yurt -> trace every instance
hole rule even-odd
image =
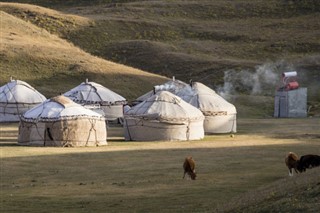
[[[205,133],[236,133],[236,114],[237,114],[235,106],[227,101],[216,93],[215,91],[201,83],[197,82],[193,82],[191,87],[186,87],[178,92],[177,95],[190,104],[201,110],[205,117],[204,124],[204,129]]]
[[[173,77],[173,79],[161,85],[158,85],[154,86],[153,90],[152,90],[141,96],[137,98],[134,102],[134,104],[138,104],[152,96],[158,92],[163,91],[167,91],[172,93],[175,94],[182,89],[188,86],[190,86],[183,81],[177,80]]]
[[[123,117],[123,107],[127,102],[125,98],[118,94],[99,84],[94,82],[90,82],[86,80],[87,81],[82,83],[78,86],[63,94],[75,102],[80,104],[88,108],[93,108],[98,105],[103,112],[105,117],[109,121],[117,121]]]
[[[0,122],[16,122],[20,121],[20,116],[24,113],[30,109],[46,100],[46,98],[35,89],[27,83],[23,81],[10,79],[10,82],[1,87],[0,88]]]
[[[90,146],[96,146],[107,145],[107,136],[105,118],[101,115],[78,104],[66,97],[62,96],[58,96],[47,100],[26,112],[21,118],[19,128],[18,145],[39,146],[56,146],[67,147]]]
[[[204,132],[203,125],[204,117],[200,110],[187,103],[180,98],[169,92],[165,91],[161,91],[150,97],[146,100],[139,104],[134,106],[124,114],[124,122],[125,140],[143,141],[154,141],[158,140],[173,141],[198,140],[204,138]]]

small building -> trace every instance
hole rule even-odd
[[[175,95],[167,91],[160,91],[139,104],[134,106],[124,114],[124,122],[125,140],[143,141],[174,141],[197,140],[204,138],[204,132],[203,125],[204,117],[200,110],[187,103]]]
[[[1,87],[0,88],[0,122],[20,122],[20,116],[24,113],[30,109],[46,100],[45,96],[44,96],[31,86],[27,83],[23,81],[11,79],[8,83]]]
[[[237,130],[237,114],[236,107],[217,94],[215,91],[201,83],[197,82],[193,82],[191,86],[185,88],[179,91],[176,95],[182,98],[183,100],[197,108],[202,112],[205,117],[204,124],[204,129],[205,133],[211,134],[220,133],[235,133]]]
[[[107,135],[105,119],[103,116],[76,103],[64,96],[59,96],[49,99],[26,112],[21,118],[19,128],[18,145],[37,146],[56,146],[67,147],[90,146],[96,146],[107,145]]]
[[[125,98],[120,95],[101,85],[97,83],[93,82],[89,82],[87,81],[82,83],[76,87],[65,93],[63,95],[69,98],[75,102],[82,105],[87,108],[92,109],[96,111],[100,109],[104,115],[107,121],[114,122],[119,122],[123,117],[123,107],[127,102]],[[98,105],[99,109],[96,107]]]
[[[299,117],[307,117],[307,88],[300,87],[299,83],[297,82],[297,78],[298,74],[295,70],[290,72],[286,72],[282,73],[282,77],[281,86],[277,90],[275,95],[274,106],[274,117],[290,118]]]
[[[297,88],[299,89],[284,91],[276,91],[275,97],[274,108],[274,117],[287,118],[303,117],[307,117],[307,88]]]

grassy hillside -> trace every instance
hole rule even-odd
[[[83,1],[78,4],[74,1],[23,1],[53,7],[69,13],[73,13],[93,19],[94,24],[75,31],[64,33],[64,36],[80,47],[96,55],[100,56],[149,71],[170,76],[174,75],[183,80],[201,80],[214,86],[222,81],[223,71],[230,69],[254,69],[254,66],[265,63],[267,60],[276,61],[284,59],[294,64],[296,68],[311,67],[310,72],[319,69],[319,65],[306,59],[319,54],[320,45],[318,37],[319,33],[319,2],[311,0],[299,1],[280,1],[276,0],[266,1],[220,1],[115,1],[119,3],[107,4],[112,1]],[[32,17],[26,17],[32,21]]]
[[[106,4],[102,6],[62,8],[66,12],[88,17],[95,20],[95,24],[89,28],[80,29],[80,33],[72,33],[68,35],[70,40],[87,51],[105,58],[169,77],[173,75],[182,80],[187,81],[191,79],[202,82],[214,88],[223,84],[223,79],[226,70],[248,70],[252,72],[256,71],[256,66],[271,62],[276,64],[280,61],[287,65],[272,71],[280,76],[282,72],[294,69],[305,75],[300,80],[303,85],[315,85],[320,79],[319,51],[320,47],[319,34],[320,34],[319,11],[320,5],[315,1],[310,1],[304,6],[297,1],[295,2],[274,0],[270,1],[222,1],[137,1],[114,5]],[[312,93],[312,97],[320,100],[320,96]],[[267,89],[274,89],[274,84]],[[270,94],[269,90],[264,92]]]
[[[252,190],[240,196],[233,199],[227,204],[218,208],[222,212],[297,212],[318,212],[320,205],[320,183],[319,181],[320,169],[315,169],[311,170],[308,170],[307,173],[295,175],[294,177],[290,177],[284,178],[254,190]]]
[[[279,83],[281,73],[285,71],[297,70],[299,74],[299,82],[301,86],[308,87],[308,101],[312,111],[319,108],[320,96],[318,92],[320,79],[320,43],[319,39],[320,31],[320,2],[315,0],[287,1],[283,0],[257,1],[240,0],[236,1],[130,1],[110,1],[106,0],[82,1],[40,1],[27,0],[22,2],[27,2],[53,8],[66,14],[73,14],[88,20],[86,24],[58,16],[49,16],[45,13],[30,8],[26,9],[9,6],[2,6],[2,10],[32,23],[50,32],[68,40],[82,49],[94,55],[116,62],[169,77],[174,76],[179,79],[186,81],[192,80],[202,82],[215,89],[223,89],[225,83],[238,84],[233,94],[242,95],[245,99],[236,98],[239,102],[240,111],[253,104],[241,105],[246,100],[252,100],[246,96],[251,94],[254,86],[247,82],[254,80],[255,76],[248,80],[242,81],[247,76],[239,74],[245,72],[256,74],[262,65],[269,64],[271,74],[278,76],[271,81],[264,81],[265,76],[258,76],[263,89],[256,94],[267,99],[269,108],[262,114],[272,115],[272,98],[275,89]],[[232,81],[225,82],[227,78]]]
[[[92,81],[96,81],[126,97],[130,100],[148,90],[155,84],[163,83],[166,79],[160,76],[144,72],[143,71],[118,64],[93,56],[83,51],[77,47],[42,28],[1,11],[1,44],[0,51],[1,85],[5,84],[11,75],[16,79],[25,80],[41,92],[48,97],[63,93],[81,83],[87,78]],[[64,26],[68,23],[76,28],[78,26],[84,26],[91,23],[88,19],[75,16],[65,16],[57,12],[38,7],[15,5],[14,10],[20,10],[27,11],[26,16],[38,17],[34,15],[34,11],[52,19]],[[53,24],[51,26],[46,20],[39,19],[39,23],[55,28],[60,28]],[[1,9],[7,6],[1,3]],[[73,22],[78,24],[71,24]]]

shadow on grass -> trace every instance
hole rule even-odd
[[[16,157],[2,158],[1,163],[2,172],[1,179],[1,192],[2,209],[8,212],[23,208],[27,212],[33,212],[42,211],[44,204],[48,212],[66,209],[76,212],[84,209],[96,212],[126,212],[130,209],[139,212],[185,212],[187,208],[189,212],[213,212],[219,204],[227,202],[232,198],[250,190],[283,178],[287,176],[287,170],[284,163],[285,154],[289,151],[299,150],[298,154],[303,153],[309,153],[318,148],[318,144],[294,144],[232,147],[220,148],[207,147],[201,148],[183,148],[185,142],[181,142],[181,147],[164,149],[149,149],[109,151],[108,146],[100,147],[95,151],[89,148],[43,148],[43,152],[39,152],[39,148],[29,147],[17,151]],[[182,180],[183,171],[182,166],[185,157],[191,155],[196,160],[197,181]],[[33,149],[39,154],[31,156],[19,156],[19,151],[21,155],[33,153]]]
[[[16,139],[0,139],[0,147],[13,146],[18,146],[17,141]]]

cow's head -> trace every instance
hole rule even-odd
[[[305,171],[303,163],[299,160],[297,161],[296,162],[296,166],[297,170],[301,173],[304,171]]]
[[[192,180],[196,180],[196,173],[192,172],[190,175],[190,176]]]

